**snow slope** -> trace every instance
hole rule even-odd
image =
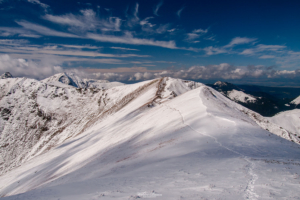
[[[300,138],[300,109],[295,109],[293,110],[282,112],[268,119],[272,122],[279,125],[297,137]]]
[[[0,79],[0,131],[1,135],[0,142],[0,174],[4,173],[20,165],[36,156],[44,153],[68,139],[82,132],[87,128],[106,116],[116,112],[138,95],[153,84],[158,84],[159,80],[155,80],[131,85],[124,85],[107,89],[103,87],[97,88],[76,88],[70,85],[66,82],[53,81],[53,77],[61,77],[61,73],[56,76],[50,77],[49,81],[39,81],[31,79],[21,78]],[[188,82],[175,92],[179,94],[195,88],[196,83]],[[162,99],[170,99],[172,91],[166,90],[167,92]],[[153,100],[158,98],[153,95]],[[111,87],[109,83],[104,83]]]
[[[300,96],[298,97],[292,101],[291,100],[290,104],[299,105],[300,103]]]
[[[122,86],[106,90],[106,89],[91,88],[87,89],[81,88],[77,88],[58,82],[44,83],[36,80],[23,78],[11,78],[9,79],[0,79],[0,131],[1,135],[0,142],[0,174],[4,173],[40,154],[46,152],[69,138],[80,133],[93,122],[94,119],[98,119],[100,115],[110,109],[113,105],[124,97],[138,88],[139,84],[127,86],[127,94]]]
[[[227,92],[227,96],[232,100],[234,101],[246,103],[249,102],[254,103],[256,100],[256,98],[252,96],[241,91],[238,91],[233,89],[232,91]]]
[[[104,95],[106,100],[101,100],[104,110],[84,131],[43,154],[36,157],[0,177],[0,194],[7,199],[58,199],[62,200],[91,199],[130,199],[145,198],[170,199],[295,199],[299,197],[300,146],[264,130],[261,126],[272,127],[277,132],[278,128],[256,113],[233,102],[214,90],[204,85],[167,78],[163,78],[131,85],[114,88]],[[124,96],[107,106],[103,104],[109,98],[116,99],[119,95]]]

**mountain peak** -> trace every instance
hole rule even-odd
[[[223,86],[227,86],[229,84],[226,82],[218,81],[214,83],[215,86],[219,86],[219,87]]]
[[[13,77],[10,72],[6,72],[0,76],[0,79],[13,78]]]

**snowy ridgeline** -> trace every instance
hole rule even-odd
[[[246,199],[294,198],[298,197],[300,162],[299,155],[300,151],[298,128],[292,130],[293,124],[280,124],[275,120],[264,117],[228,99],[215,90],[200,83],[170,78],[163,78],[127,85],[115,82],[84,80],[74,75],[62,73],[41,81],[23,78],[13,78],[7,75],[0,81],[0,107],[1,111],[0,126],[1,163],[0,196],[8,196],[3,199],[127,199],[146,198],[169,199],[199,199],[203,198]],[[292,118],[297,123],[297,116]]]
[[[298,97],[292,101],[291,100],[290,104],[299,105],[300,103],[300,96]]]

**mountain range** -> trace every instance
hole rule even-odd
[[[226,82],[219,81],[214,84],[206,84],[213,88],[221,93],[225,96],[234,101],[262,115],[266,117],[271,117],[280,112],[291,110],[298,108],[300,108],[300,88],[273,87],[260,86],[252,85],[236,85]]]
[[[211,87],[201,83],[167,77],[131,84],[85,79],[69,73],[61,73],[40,81],[26,78],[15,78],[9,73],[5,73],[0,80],[0,157],[0,194],[3,199],[132,199],[143,198],[176,199],[297,199],[299,195],[300,147],[299,109],[281,112],[271,117],[263,117],[271,114],[276,106],[280,108],[278,102],[267,95],[258,95],[242,88],[225,82],[217,82]],[[251,107],[263,109],[263,105],[267,105],[265,115],[251,110]],[[284,104],[297,105],[299,97]]]

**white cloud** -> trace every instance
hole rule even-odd
[[[282,45],[268,45],[260,44],[256,46],[256,50],[257,52],[266,51],[272,51],[277,52],[282,50],[286,48],[286,46]]]
[[[79,28],[82,31],[94,30],[109,31],[120,31],[121,21],[121,19],[117,17],[110,17],[106,19],[99,19],[96,17],[96,13],[91,9],[86,9],[80,11],[82,15],[77,15],[69,14],[58,16],[56,16],[48,14],[43,17],[45,19],[54,23],[66,25],[73,27],[72,31],[77,32]]]
[[[163,3],[163,1],[159,2],[159,4],[155,7],[154,11],[154,15],[159,16],[158,14],[158,10],[159,10]]]
[[[129,51],[139,51],[141,50],[129,48],[117,47],[109,47],[112,49],[122,50]]]
[[[215,37],[217,36],[213,35],[211,36],[206,37],[203,39],[207,40],[214,41],[216,40]]]
[[[179,18],[180,18],[181,14],[181,13],[185,7],[181,7],[183,8],[179,9],[176,13]]]
[[[20,21],[15,22],[17,23],[25,28],[25,29],[32,30],[43,35],[48,36],[64,37],[79,38],[79,36],[73,34],[67,33],[56,31],[52,29],[48,28],[44,26],[39,25],[24,21]]]
[[[93,34],[91,33],[87,34],[87,38],[90,38],[99,41],[103,42],[118,43],[123,44],[142,45],[157,46],[166,48],[175,49],[177,48],[175,42],[173,41],[158,41],[151,39],[144,39],[134,38],[131,33],[127,32],[124,36],[119,36],[121,37],[108,35]]]
[[[20,37],[37,38],[41,37],[42,36],[33,33],[32,31],[23,29],[23,28],[7,27],[0,27],[0,34],[3,36],[13,36],[18,35]]]
[[[84,45],[73,45],[59,44],[55,44],[61,46],[68,48],[81,49],[99,49],[103,47],[98,46]],[[52,46],[54,45],[53,43]]]
[[[155,24],[153,24],[149,23],[149,19],[155,18],[153,17],[148,17],[140,21],[140,25],[142,26],[147,25],[151,27],[155,26]]]
[[[194,40],[199,38],[208,32],[208,29],[196,29],[194,30],[190,33],[187,33],[187,36],[186,41],[196,43],[200,41],[196,41]]]
[[[286,46],[282,45],[269,45],[259,44],[254,47],[255,48],[245,49],[240,53],[238,54],[245,55],[254,55],[259,54],[263,52],[278,53],[283,53],[284,49],[285,51]],[[273,55],[262,55],[259,57],[263,59],[266,58],[274,58],[277,56]],[[272,56],[274,57],[271,57]]]
[[[197,66],[193,66],[187,69],[183,70],[168,70],[157,72],[145,71],[145,68],[134,68],[134,70],[128,70],[125,72],[116,72],[113,68],[111,72],[99,73],[94,73],[94,76],[98,76],[96,78],[109,80],[112,81],[140,81],[163,77],[167,76],[171,77],[184,79],[191,80],[207,80],[211,79],[216,80],[220,79],[223,80],[241,80],[246,78],[250,78],[254,79],[261,78],[269,79],[276,78],[291,78],[300,77],[300,70],[276,70],[271,67],[257,66],[240,66],[236,67],[227,63],[222,63],[218,65]]]
[[[253,42],[258,39],[254,38],[240,37],[236,37],[234,38],[233,38],[231,42],[228,44],[224,46],[224,48],[228,48],[233,47],[237,45],[246,44]]]
[[[273,55],[263,55],[258,58],[262,59],[266,59],[275,58],[275,56]]]
[[[133,14],[136,19],[139,19],[138,15],[138,11],[139,5],[140,4],[136,3],[135,9]]]
[[[129,15],[128,16],[127,10],[128,12],[128,8],[127,7],[126,14],[127,19],[126,21],[128,26],[131,27],[135,26],[135,25],[139,24],[140,18],[139,20],[138,13],[139,5],[137,2],[133,10],[133,13]]]
[[[203,49],[206,53],[206,55],[215,55],[224,53],[228,53],[228,50],[227,50],[223,48],[221,48],[209,46],[210,47],[206,47]]]
[[[166,30],[171,33],[177,30],[176,28],[172,28],[174,29]]]
[[[42,3],[38,0],[26,0],[30,3],[37,4],[44,8],[46,10],[49,6],[49,5]]]
[[[0,55],[0,74],[7,72],[10,72],[13,76],[18,77],[26,77],[38,79],[42,79],[50,76],[57,73],[63,72],[63,69],[59,66],[57,65],[60,63],[53,62],[53,60],[49,58],[46,58],[40,62],[38,62],[30,60],[18,59],[14,59],[9,56],[4,54],[5,55]]]
[[[254,55],[255,53],[254,49],[246,49],[244,50],[239,54],[244,55]]]

